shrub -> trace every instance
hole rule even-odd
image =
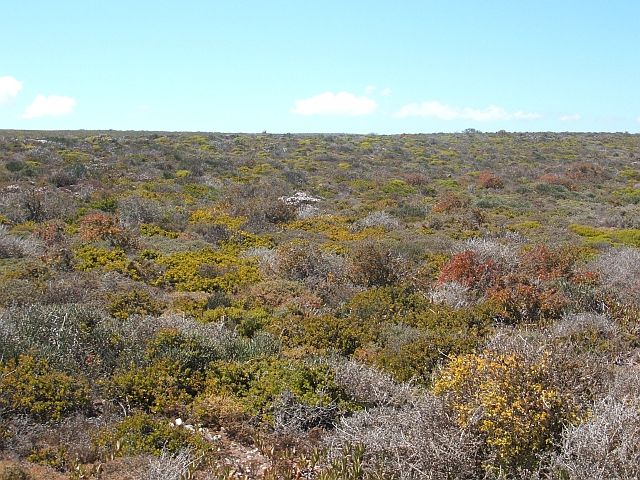
[[[359,231],[365,228],[378,227],[382,227],[386,231],[392,231],[399,227],[400,223],[398,219],[393,217],[384,211],[378,211],[370,214],[354,223],[352,227],[353,231]]]
[[[84,216],[81,221],[79,235],[83,240],[91,242],[91,241],[104,240],[108,241],[111,246],[127,250],[134,249],[137,245],[137,240],[129,230],[118,226],[117,218],[104,213],[91,213]]]
[[[504,188],[504,183],[502,179],[492,174],[488,171],[484,170],[479,173],[478,180],[478,184],[484,188],[489,188],[500,189]]]
[[[27,256],[32,256],[36,255],[40,249],[37,243],[31,239],[24,239],[8,234],[7,227],[4,225],[0,225],[0,259],[11,258],[19,258]]]
[[[298,208],[294,205],[287,204],[284,200],[279,199],[267,203],[264,207],[264,217],[269,223],[278,224],[287,223],[295,220],[297,216]]]
[[[590,271],[598,275],[600,285],[608,292],[618,297],[621,301],[640,304],[637,293],[640,289],[640,251],[633,249],[624,247],[620,247],[609,250],[597,258],[586,267]]]
[[[129,292],[118,295],[109,294],[110,301],[108,305],[108,311],[114,318],[127,319],[132,315],[160,315],[163,310],[163,305],[159,302],[155,301],[147,291],[134,290]]]
[[[179,253],[157,258],[156,262],[160,265],[166,266],[166,270],[160,277],[153,281],[154,286],[173,285],[178,291],[198,291],[213,292],[217,290],[222,290],[228,293],[234,293],[238,288],[259,282],[262,278],[252,259],[238,259],[233,255],[216,251],[207,246],[203,250]],[[210,265],[208,271],[203,265]]]
[[[22,467],[15,465],[5,466],[0,472],[0,480],[33,480],[33,477],[26,471]]]
[[[469,204],[468,198],[463,197],[459,195],[451,193],[446,193],[442,195],[438,203],[431,209],[435,212],[441,212],[450,213],[466,208]]]
[[[497,280],[499,276],[498,268],[494,260],[491,259],[483,261],[476,253],[471,250],[454,255],[448,263],[442,266],[438,280],[439,283],[455,282],[465,287],[476,289],[483,291],[494,284]]]
[[[197,453],[209,451],[209,447],[198,433],[191,433],[187,428],[178,428],[165,419],[155,419],[150,414],[138,413],[130,417],[125,418],[117,424],[102,429],[95,439],[95,443],[104,458],[145,454],[160,455],[164,452],[174,453],[190,447]]]
[[[48,365],[57,370],[65,370],[71,372],[83,370],[86,374],[96,374],[103,369],[108,369],[117,353],[114,346],[110,341],[106,319],[102,313],[89,307],[72,304],[48,306],[33,304],[28,306],[7,308],[0,316],[0,344],[2,348],[4,359],[12,358],[17,359],[19,355],[30,352],[35,356],[45,359]]]
[[[280,401],[280,396],[287,391],[294,395],[296,400],[306,405],[325,406],[333,403],[338,407],[333,411],[348,410],[355,408],[344,394],[344,389],[335,382],[333,370],[328,364],[294,363],[278,360],[270,359],[256,362],[246,363],[213,362],[208,370],[206,390],[208,395],[232,395],[238,398],[247,412],[253,415],[262,414],[272,418],[274,405]]]
[[[324,440],[329,449],[329,459],[341,459],[344,446],[353,443],[361,444],[364,451],[361,460],[362,478],[396,478],[417,479],[428,478],[442,480],[453,478],[469,479],[482,477],[480,463],[482,445],[478,438],[470,435],[468,430],[462,428],[446,413],[446,409],[440,398],[427,394],[417,395],[409,397],[406,403],[401,406],[381,406],[364,410],[347,417],[342,417],[335,430],[328,434]],[[339,475],[334,478],[344,478]]]
[[[98,269],[106,271],[114,271],[127,276],[135,280],[140,280],[142,277],[138,265],[134,262],[128,259],[125,253],[122,249],[118,248],[111,250],[85,245],[74,250],[74,258],[71,262],[75,268],[82,271],[89,271],[94,269]]]
[[[402,274],[400,259],[384,244],[367,241],[357,246],[354,250],[351,256],[352,262],[351,273],[351,277],[356,284],[362,285],[368,287],[382,287],[393,284],[399,280]]]
[[[10,359],[0,369],[0,414],[4,417],[9,413],[30,415],[37,421],[43,423],[60,421],[64,417],[74,412],[82,411],[88,408],[90,391],[86,380],[53,370],[45,359],[37,359],[30,355],[22,355],[16,360]]]
[[[186,404],[191,402],[194,396],[198,394],[202,387],[204,378],[200,374],[182,366],[177,362],[173,363],[170,359],[160,359],[145,367],[136,367],[132,364],[128,369],[115,373],[110,382],[110,389],[113,396],[132,408],[152,413],[160,413],[167,412],[171,409],[184,409]]]
[[[590,416],[582,423],[575,425],[568,425],[562,436],[560,451],[553,458],[553,466],[561,472],[562,478],[593,480],[605,478],[609,479],[630,480],[640,477],[640,412],[637,402],[622,401],[608,397],[594,404]]]
[[[302,280],[318,274],[321,268],[321,263],[322,255],[315,245],[311,245],[308,241],[302,241],[282,246],[277,251],[277,267],[279,272],[286,278],[290,280]]]
[[[495,453],[495,467],[511,469],[519,467],[534,468],[538,462],[537,454],[552,449],[561,436],[563,424],[575,421],[577,413],[571,406],[570,398],[556,389],[549,381],[549,353],[542,353],[535,363],[530,363],[516,353],[503,354],[493,351],[486,351],[481,354],[469,354],[456,357],[441,370],[434,384],[434,393],[441,395],[456,414],[461,426],[468,428],[476,427],[485,435],[487,444]]]
[[[525,322],[531,323],[542,322],[560,318],[569,304],[569,300],[554,286],[548,285],[538,279],[533,279],[527,275],[511,274],[504,278],[502,284],[489,290],[490,299],[502,307],[498,317],[503,321],[511,324]]]
[[[336,352],[342,355],[351,355],[370,338],[363,321],[355,321],[349,318],[340,318],[327,314],[317,316],[306,316],[281,323],[282,333],[290,344],[311,346],[321,351],[329,351]]]

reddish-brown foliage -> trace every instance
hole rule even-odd
[[[409,174],[406,178],[406,182],[408,185],[415,186],[423,186],[428,184],[428,178],[426,175],[419,173],[411,173],[413,174]]]
[[[573,267],[583,251],[579,247],[567,246],[555,250],[543,245],[537,245],[522,255],[522,263],[523,271],[542,280],[547,280],[557,278],[573,278]]]
[[[538,181],[552,185],[558,185],[563,186],[569,190],[576,190],[577,188],[576,184],[567,177],[554,174],[548,173],[539,177]]]
[[[504,183],[502,179],[485,170],[479,173],[478,182],[479,185],[485,188],[489,188],[500,189],[504,188]]]
[[[450,261],[442,267],[438,280],[441,283],[450,282],[454,281],[467,287],[484,289],[494,283],[499,277],[499,272],[496,264],[493,260],[481,261],[476,253],[471,250],[467,250],[452,257]]]
[[[435,212],[452,212],[467,207],[469,203],[468,199],[458,195],[451,193],[445,193],[440,199],[440,201],[431,209]]]
[[[80,238],[86,241],[93,241],[104,240],[108,241],[111,245],[126,249],[134,247],[136,243],[135,239],[128,230],[118,226],[117,217],[103,213],[90,213],[82,217],[79,234]]]
[[[511,323],[530,322],[536,322],[546,319],[555,319],[560,317],[568,303],[568,299],[554,288],[542,282],[536,281],[525,275],[519,274],[511,274],[503,279],[503,286],[492,289],[488,292],[491,300],[495,301],[502,309],[501,315],[503,320]]]

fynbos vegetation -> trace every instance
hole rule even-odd
[[[640,476],[640,136],[625,134],[538,134],[328,135],[252,135],[100,132],[28,132],[0,131],[0,479],[36,478],[233,479],[483,479],[487,478],[634,479]]]

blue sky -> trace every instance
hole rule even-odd
[[[63,1],[0,1],[0,129],[98,129],[246,132],[338,132],[373,133],[456,132],[469,127],[484,131],[640,131],[640,0],[579,1],[515,0],[381,1],[337,0],[311,1],[173,1],[67,0]]]

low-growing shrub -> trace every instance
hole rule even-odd
[[[105,460],[110,458],[124,456],[131,456],[142,454],[160,455],[164,452],[177,452],[190,447],[195,451],[201,453],[207,452],[210,448],[199,433],[193,433],[185,428],[180,428],[172,424],[165,418],[156,419],[149,414],[139,413],[132,416],[127,417],[115,425],[109,426],[101,430],[94,440],[96,446]]]
[[[495,454],[495,463],[485,465],[489,468],[493,467],[511,469],[519,467],[533,468],[537,465],[539,453],[553,449],[560,438],[565,424],[575,422],[577,414],[569,398],[555,388],[549,380],[549,355],[543,352],[535,363],[529,363],[517,354],[500,354],[494,351],[487,351],[481,354],[469,354],[456,357],[441,370],[434,384],[434,393],[442,396],[455,413],[461,426],[465,428],[476,428],[485,436],[487,444]]]
[[[40,423],[56,422],[73,413],[87,409],[90,402],[90,392],[88,384],[85,379],[53,370],[45,359],[37,359],[30,355],[22,355],[16,360],[12,359],[3,364],[0,371],[0,417],[5,417],[9,414],[24,414],[29,415]]]

